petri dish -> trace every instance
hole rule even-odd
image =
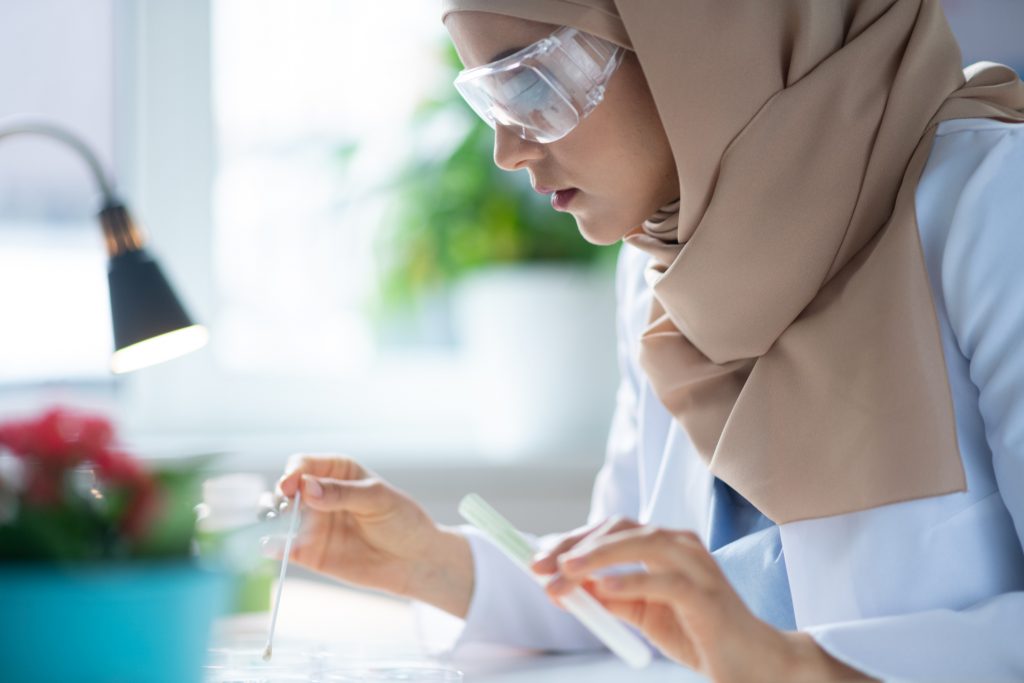
[[[275,643],[273,657],[269,662],[262,659],[265,641],[251,636],[218,639],[209,650],[204,673],[204,683],[293,683],[309,681],[315,683],[463,683],[463,673],[436,660],[398,651],[393,647],[372,647],[368,644],[332,643],[285,639]]]
[[[275,646],[273,658],[268,662],[262,659],[264,645],[254,646],[227,645],[209,648],[207,662],[204,668],[204,683],[291,683],[320,680],[330,656],[322,650],[286,647],[283,643]]]
[[[263,659],[263,647],[258,648],[211,648],[208,652],[207,668],[240,669],[257,668],[263,670],[293,670],[299,668],[304,669],[317,664],[319,657],[317,653],[304,651],[290,650],[283,648],[276,648],[272,659],[266,663]]]
[[[262,671],[236,670],[225,669],[217,671],[208,672],[203,683],[316,683],[323,680],[319,675],[315,674]]]
[[[463,683],[463,672],[454,669],[422,666],[368,666],[348,669],[334,670],[326,672],[321,680],[326,683]]]
[[[253,668],[249,669],[207,668],[204,683],[463,683],[463,672],[453,669],[415,666],[409,667],[368,667],[333,670],[327,672],[265,669]]]

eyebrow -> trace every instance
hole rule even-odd
[[[525,48],[525,45],[520,47],[514,47],[500,52],[491,57],[488,63],[492,63],[499,60],[503,59]]]

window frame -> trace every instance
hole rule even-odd
[[[467,377],[457,353],[438,349],[377,355],[376,361],[346,379],[262,377],[225,371],[209,348],[183,358],[125,376],[121,381],[122,411],[135,441],[155,444],[180,444],[185,433],[191,449],[251,445],[253,437],[301,435],[300,442],[316,448],[349,443],[376,444],[375,451],[401,458],[429,451],[458,458],[473,451],[473,437],[461,417],[471,408]],[[213,265],[213,185],[216,169],[212,82],[212,6],[210,0],[115,0],[115,32],[118,42],[117,67],[118,166],[124,170],[118,186],[143,227],[153,251],[193,316],[216,332],[219,309]],[[395,430],[395,416],[402,421],[402,429]]]

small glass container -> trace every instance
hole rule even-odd
[[[263,478],[257,474],[238,473],[218,476],[205,480],[202,485],[203,502],[197,509],[197,546],[201,557],[215,557],[225,551],[232,537],[258,527],[261,521],[261,502],[267,495]],[[235,570],[234,593],[230,609],[234,613],[264,612],[269,610],[275,563],[259,555],[259,547],[254,544],[243,562],[230,561],[225,564]]]

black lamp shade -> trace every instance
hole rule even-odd
[[[112,368],[115,373],[124,373],[177,357],[204,346],[208,336],[205,328],[194,323],[174,293],[156,261],[140,248],[121,252],[110,257],[108,276],[115,350],[112,360]]]
[[[110,259],[108,275],[115,349],[120,350],[137,343],[157,336],[195,325],[174,293],[158,264],[144,250],[128,251],[114,256]]]

